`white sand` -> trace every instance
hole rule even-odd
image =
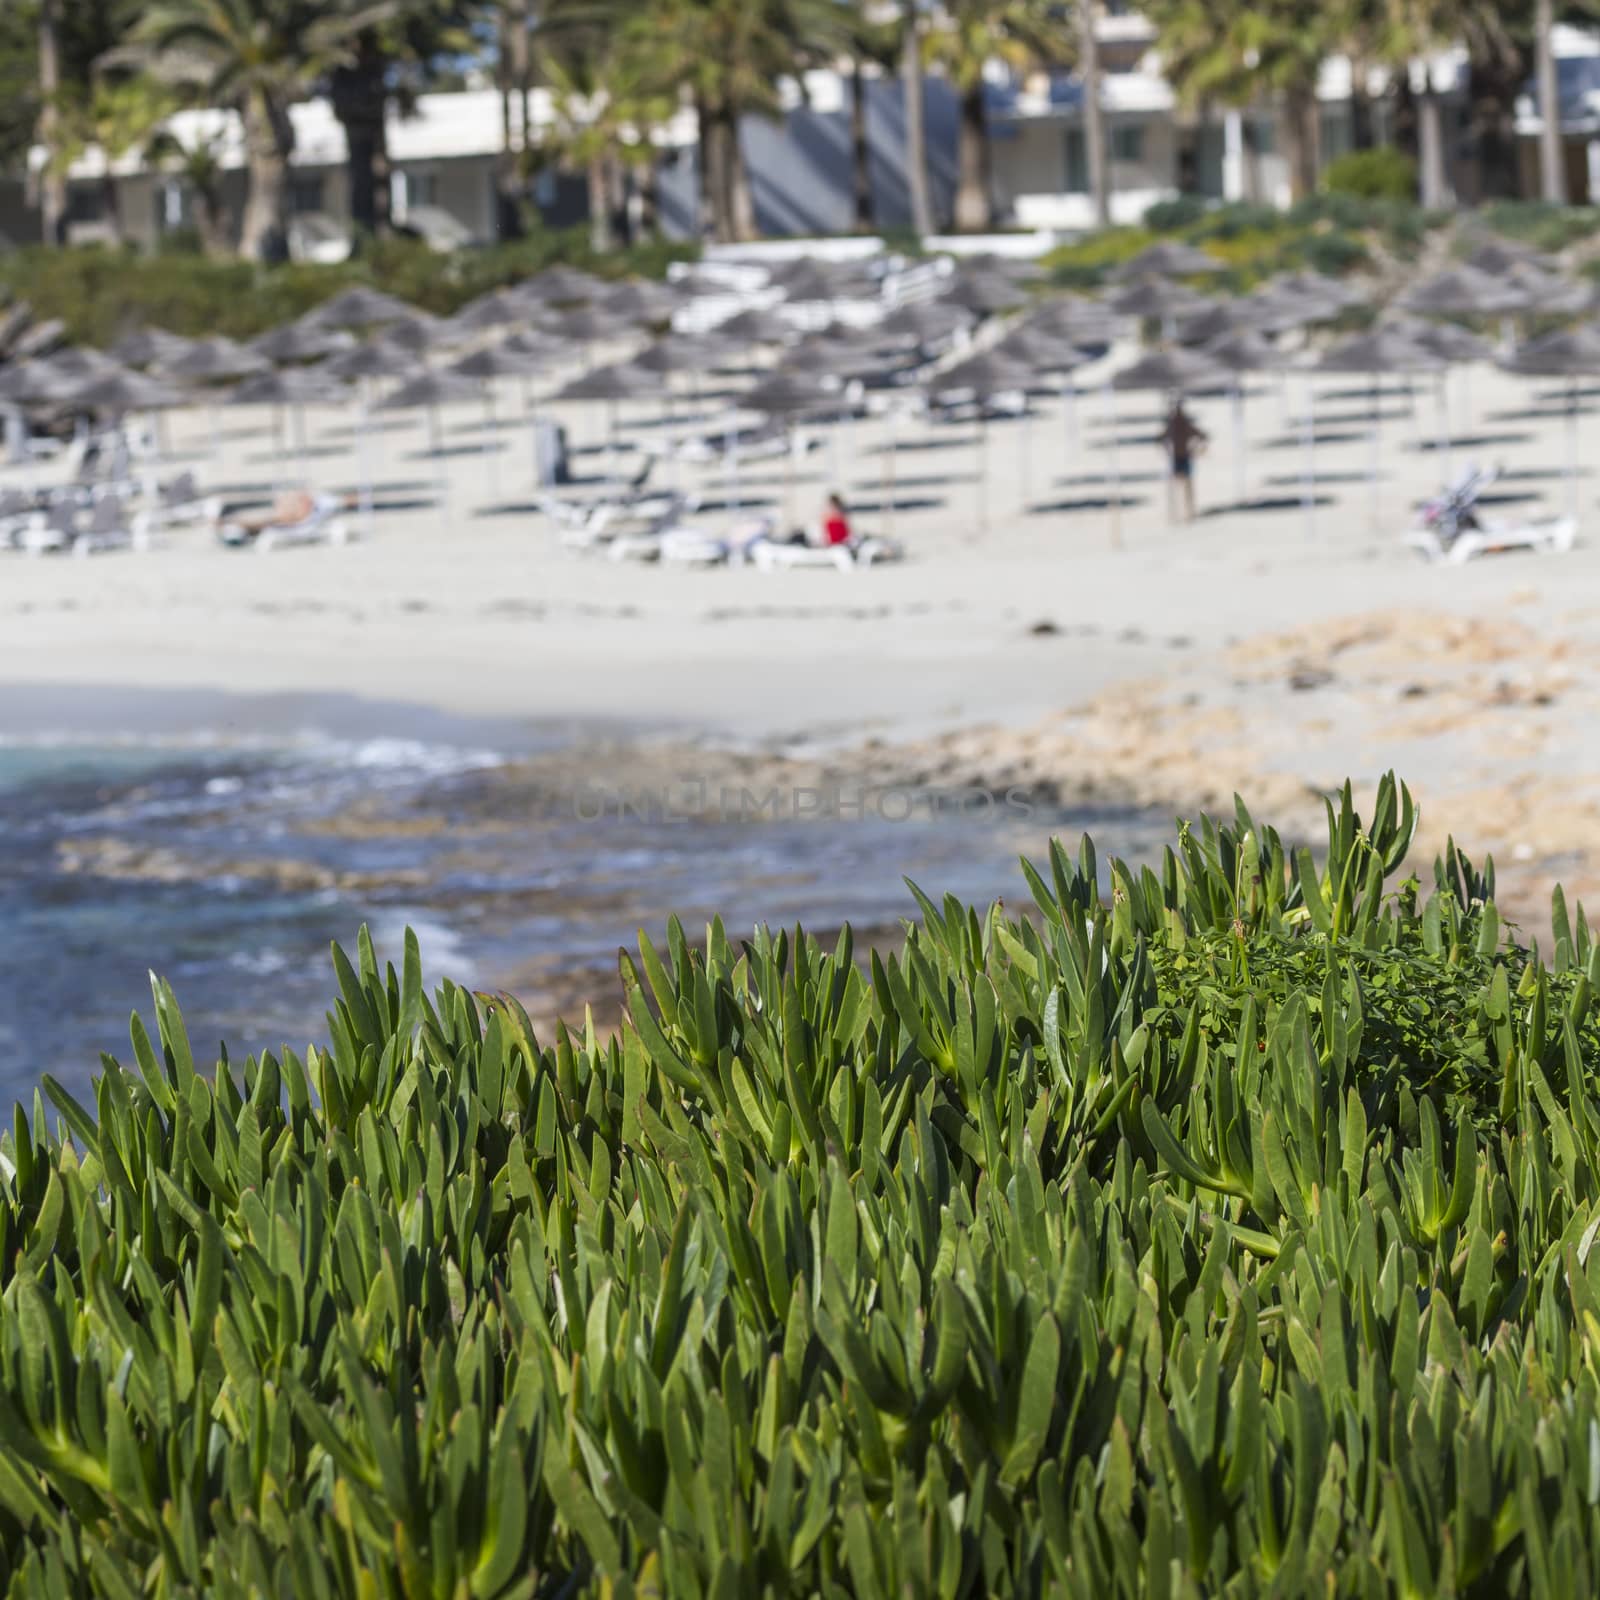
[[[1371,520],[1367,401],[1360,381],[1318,380],[1318,498],[1313,529],[1302,512],[1304,378],[1259,380],[1247,408],[1249,494],[1275,508],[1233,511],[1232,411],[1225,400],[1194,405],[1214,444],[1200,464],[1200,521],[1167,527],[1161,459],[1153,439],[1159,396],[1119,396],[1120,547],[1105,499],[1112,456],[1104,391],[1079,401],[1075,446],[1060,402],[989,430],[989,533],[979,533],[976,428],[899,429],[925,447],[898,453],[896,534],[912,551],[907,564],[859,572],[687,571],[620,565],[563,551],[550,524],[532,508],[487,516],[491,442],[501,501],[531,503],[531,447],[523,427],[485,431],[473,407],[445,414],[446,460],[426,457],[422,419],[387,419],[381,441],[380,508],[373,537],[346,548],[230,552],[193,531],[146,555],[0,560],[0,727],[52,684],[203,687],[254,693],[328,690],[491,717],[664,722],[768,742],[924,739],[972,725],[1000,730],[968,741],[975,766],[1035,751],[1034,768],[1111,758],[1081,729],[1124,719],[1120,769],[1141,774],[1143,794],[1186,806],[1207,759],[1224,787],[1276,774],[1275,797],[1397,763],[1462,833],[1483,822],[1497,848],[1572,849],[1600,813],[1600,732],[1584,669],[1600,633],[1600,547],[1587,541],[1567,557],[1505,556],[1462,570],[1429,569],[1398,545],[1410,504],[1439,485],[1443,467],[1433,395],[1384,397],[1381,518]],[[1502,515],[1565,509],[1565,428],[1554,386],[1475,369],[1451,379],[1453,429],[1483,442],[1456,447],[1454,460],[1504,463]],[[232,411],[221,458],[205,458],[206,418],[188,412],[168,420],[175,451],[207,487],[272,489],[270,415]],[[316,409],[309,417],[316,485],[354,490],[359,474],[349,415]],[[1512,824],[1487,801],[1557,773],[1577,819],[1552,843],[1525,809]],[[883,425],[864,422],[840,434],[841,474],[852,500],[881,498]],[[1381,651],[1351,657],[1324,625],[1373,612],[1388,616]],[[798,468],[794,509],[813,516],[832,481],[827,447]],[[1600,452],[1600,420],[1582,417],[1584,531],[1600,538],[1592,464]],[[783,467],[769,461],[746,468],[743,496],[782,500]],[[1336,676],[1305,692],[1288,688],[1289,667],[1302,655]],[[600,440],[600,407],[563,414],[575,443]],[[1451,695],[1396,703],[1402,684],[1427,674]],[[1523,690],[1541,672],[1556,685],[1536,708]],[[1493,631],[1486,656],[1454,618]],[[429,503],[442,470],[451,484],[444,504]],[[858,524],[882,528],[881,511],[860,511]]]

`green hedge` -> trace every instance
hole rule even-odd
[[[107,1059],[87,1106],[49,1079],[5,1142],[0,1194],[0,1551],[13,1595],[564,1595],[1577,1596],[1600,1590],[1600,1054],[1592,991],[1600,950],[1558,897],[1544,955],[1510,942],[1493,907],[1493,875],[1449,848],[1429,886],[1394,878],[1414,828],[1410,796],[1386,779],[1366,828],[1342,796],[1321,868],[1246,815],[1187,828],[1153,870],[1053,850],[1026,920],[925,899],[900,951],[860,969],[847,931],[830,951],[798,931],[691,947],[681,928],[619,960],[632,1020],[614,1040],[582,1027],[541,1041],[515,1002],[444,985],[429,996],[409,937],[400,971],[340,955],[326,1047],[198,1069],[169,988],[155,983],[155,1034],[134,1019],[132,1070]]]
[[[1330,193],[1345,194],[1368,200],[1387,200],[1404,203],[1414,201],[1417,195],[1418,179],[1416,163],[1409,155],[1391,146],[1380,146],[1362,150],[1351,150],[1331,161],[1322,174],[1322,187]]]
[[[293,318],[354,283],[372,284],[436,314],[449,314],[480,293],[518,281],[557,262],[581,267],[607,277],[664,276],[670,263],[696,257],[695,245],[661,241],[597,255],[590,248],[586,230],[543,230],[515,243],[441,254],[414,240],[378,242],[358,259],[335,265],[290,264],[270,266],[177,253],[150,257],[131,251],[85,248],[58,251],[36,248],[0,253],[0,298],[23,299],[43,318],[62,318],[73,341],[106,345],[134,326],[154,325],[192,336],[219,333],[246,339]]]

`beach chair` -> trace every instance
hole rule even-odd
[[[7,490],[0,494],[0,551],[19,549],[18,537],[38,514],[32,498],[17,490]]]
[[[617,559],[654,559],[648,544],[697,505],[699,498],[677,491],[664,491],[633,501],[605,501],[595,503],[582,519],[564,526],[560,537],[564,547],[580,552],[608,551],[621,541],[630,554],[613,557]]]
[[[319,494],[313,497],[312,507],[305,517],[294,523],[273,524],[257,529],[248,528],[235,521],[218,521],[215,533],[220,542],[231,548],[255,548],[264,552],[291,547],[322,543],[345,544],[352,538],[349,526],[338,514],[342,506],[341,498],[328,494]]]
[[[904,549],[898,543],[873,536],[864,536],[845,544],[826,546],[798,545],[758,539],[749,546],[748,558],[759,570],[828,569],[849,571],[904,559]]]
[[[1410,530],[1404,537],[1405,545],[1436,565],[1462,566],[1482,556],[1526,551],[1541,554],[1561,554],[1570,551],[1576,542],[1577,521],[1569,516],[1554,516],[1531,521],[1515,523],[1498,519],[1480,519],[1478,526],[1462,531],[1450,540],[1443,539],[1436,528],[1427,527]]]
[[[95,501],[86,522],[72,541],[72,553],[80,557],[145,547],[146,542],[141,533],[136,532],[123,501],[117,496],[108,496]]]
[[[58,553],[70,549],[77,535],[78,509],[73,505],[64,501],[50,505],[46,510],[32,515],[16,537],[16,547],[31,555]]]

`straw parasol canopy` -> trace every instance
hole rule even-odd
[[[666,394],[665,382],[660,374],[629,360],[595,368],[572,380],[556,393],[555,399],[563,401],[584,400],[618,402],[659,398]]]
[[[1119,315],[1146,318],[1174,318],[1196,314],[1209,308],[1211,301],[1180,284],[1161,279],[1146,279],[1116,293],[1105,302],[1108,308]]]
[[[1025,366],[1035,373],[1056,375],[1068,373],[1099,360],[1098,356],[1048,330],[1024,324],[1013,329],[993,347],[995,353]]]
[[[595,302],[595,310],[625,322],[646,324],[667,322],[682,303],[682,297],[664,284],[651,281],[629,281],[603,292]]]
[[[928,378],[924,385],[931,394],[938,395],[969,393],[981,399],[1016,391],[1026,391],[1035,376],[1035,369],[1013,356],[993,348],[964,359]]]
[[[1216,258],[1193,246],[1175,241],[1163,241],[1147,248],[1125,262],[1111,274],[1114,282],[1131,282],[1139,279],[1188,277],[1215,273],[1222,270],[1224,264]]]
[[[786,344],[794,339],[799,331],[796,325],[775,311],[761,308],[749,308],[718,324],[712,331],[725,339],[738,341],[747,345],[773,345]]]
[[[1588,376],[1600,373],[1600,330],[1588,325],[1581,325],[1575,328],[1559,331],[1530,342],[1500,359],[1499,365],[1508,371],[1526,376],[1545,377],[1567,377]]]
[[[99,376],[103,377],[122,373],[127,370],[122,364],[96,349],[88,347],[69,347],[56,352],[47,359],[50,367],[57,373],[73,381]]]
[[[126,366],[135,368],[166,367],[192,348],[193,341],[158,327],[146,327],[131,332],[114,343],[108,352],[113,359]]]
[[[552,364],[574,360],[575,346],[548,333],[537,330],[523,329],[504,340],[500,348],[510,353],[525,356],[538,363]]]
[[[1228,386],[1231,381],[1229,372],[1205,354],[1181,349],[1149,351],[1111,377],[1111,386],[1118,391],[1159,391],[1167,393],[1188,393]]]
[[[1436,274],[1417,283],[1399,297],[1398,303],[1403,309],[1427,315],[1500,315],[1525,309],[1528,303],[1526,292],[1502,280],[1467,265]]]
[[[162,366],[164,376],[189,382],[206,383],[237,380],[270,370],[271,364],[267,357],[225,336],[215,335],[193,342],[185,352]]]
[[[1409,331],[1417,344],[1451,364],[1466,364],[1492,360],[1494,353],[1493,347],[1486,339],[1456,324],[1445,323],[1421,326]]]
[[[553,305],[581,303],[598,298],[607,288],[607,282],[589,273],[559,264],[545,269],[522,284],[520,290],[524,297],[533,301]]]
[[[660,374],[687,373],[701,373],[738,357],[741,347],[716,335],[673,334],[660,339],[634,358],[634,365]]]
[[[873,287],[870,277],[855,262],[829,263],[803,257],[796,260],[775,265],[769,272],[769,282],[784,292],[786,299],[793,301],[844,299],[872,293]]]
[[[840,386],[818,374],[801,371],[779,370],[740,397],[739,408],[769,416],[793,417],[836,407],[842,402]]]
[[[459,359],[446,369],[450,373],[474,380],[490,380],[509,377],[526,377],[535,372],[541,364],[536,358],[506,344],[481,349]]]
[[[0,399],[26,405],[47,405],[57,403],[67,398],[79,377],[58,371],[45,359],[32,359],[11,362],[0,368]]]
[[[492,331],[499,328],[525,325],[529,321],[531,308],[529,300],[515,290],[503,288],[486,292],[470,301],[448,320],[452,331],[467,334]]]
[[[1381,324],[1374,328],[1352,336],[1324,351],[1314,368],[1319,372],[1348,373],[1375,376],[1383,374],[1418,374],[1439,372],[1446,364],[1444,358],[1421,345],[1405,329],[1389,324]]]
[[[338,293],[308,313],[304,320],[309,326],[340,329],[364,329],[392,323],[414,314],[414,308],[392,295],[366,286],[355,286]]]
[[[479,400],[482,396],[479,385],[465,377],[430,369],[425,369],[416,373],[379,400],[378,410],[431,409],[445,405]]]
[[[1529,246],[1505,238],[1491,238],[1471,250],[1465,258],[1466,265],[1480,272],[1495,276],[1511,275],[1520,268],[1532,268],[1550,274],[1556,273],[1557,264],[1554,258]]]
[[[179,389],[163,381],[124,369],[88,375],[68,393],[65,400],[72,405],[107,416],[122,416],[128,413],[168,409],[188,403],[188,397]]]
[[[1284,370],[1298,364],[1292,354],[1279,348],[1253,329],[1244,328],[1235,330],[1205,344],[1198,353],[1208,361],[1235,374]]]
[[[1203,345],[1232,334],[1250,325],[1249,311],[1242,300],[1219,300],[1199,310],[1185,315],[1178,319],[1175,331],[1178,342],[1187,345]]]
[[[991,315],[1017,307],[1027,299],[1027,291],[1014,280],[1002,274],[990,271],[958,273],[951,285],[939,297],[944,303],[961,307],[981,316]]]
[[[393,378],[406,376],[415,372],[418,365],[416,355],[400,346],[383,341],[373,341],[329,358],[313,369],[341,381],[369,378]]]
[[[883,318],[874,331],[885,338],[928,344],[947,339],[971,326],[975,319],[971,311],[948,300],[912,302],[901,306]]]
[[[239,384],[227,396],[228,403],[234,405],[302,406],[308,404],[321,404],[341,398],[344,393],[343,385],[322,367],[313,368],[297,367],[264,372]]]
[[[355,342],[353,336],[344,330],[315,325],[304,318],[282,326],[252,341],[249,348],[278,365],[317,360],[352,348]]]
[[[451,331],[447,321],[419,311],[408,311],[404,316],[389,323],[376,335],[374,342],[388,348],[407,352],[418,356],[448,341]]]

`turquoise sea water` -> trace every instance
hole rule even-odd
[[[30,1094],[42,1071],[85,1085],[103,1050],[128,1060],[129,1013],[150,1010],[148,972],[157,971],[175,986],[197,1056],[210,1056],[224,1039],[232,1056],[325,1038],[323,1011],[334,991],[328,943],[351,944],[365,921],[383,954],[398,958],[404,927],[417,930],[427,973],[490,988],[522,980],[571,994],[614,970],[615,951],[678,910],[690,931],[718,912],[736,936],[756,924],[884,923],[915,911],[902,874],[936,894],[950,890],[972,899],[1021,898],[1018,847],[1034,853],[1050,829],[1040,818],[1027,830],[970,822],[819,822],[677,821],[606,808],[555,805],[483,820],[482,796],[506,756],[534,757],[550,743],[479,728],[429,726],[423,739],[278,720],[264,731],[163,729],[136,737],[0,727],[0,1101]]]

